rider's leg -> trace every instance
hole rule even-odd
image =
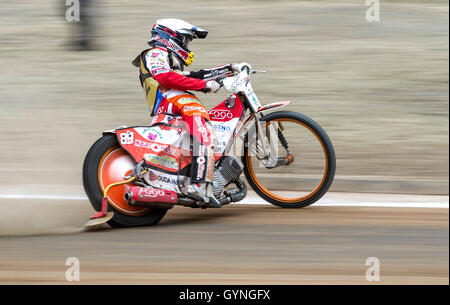
[[[198,100],[194,95],[183,95],[168,99],[172,105],[171,110],[179,113],[188,124],[193,141],[193,158],[191,168],[191,185],[188,190],[210,202],[210,204],[215,206],[220,205],[214,197],[212,193],[212,185],[211,185],[215,162],[214,153],[214,146],[215,138],[213,129],[209,123],[210,118],[206,109]]]

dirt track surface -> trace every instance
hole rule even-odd
[[[92,212],[87,202],[68,201],[55,205],[50,214],[43,203],[39,203],[43,210],[29,219],[22,215],[23,228],[17,225],[17,216],[14,222],[18,233],[29,234],[26,230],[26,225],[33,227],[34,234],[54,233],[58,235],[16,236],[0,237],[0,284],[70,284],[65,279],[65,273],[68,268],[65,264],[67,257],[76,257],[80,260],[81,274],[81,284],[375,284],[448,284],[448,209],[343,207],[312,207],[296,210],[282,209],[266,205],[233,205],[218,209],[201,210],[177,207],[169,211],[158,226],[126,229],[104,229],[96,231],[84,232],[80,228]],[[368,267],[365,263],[368,257],[377,257],[380,261],[381,282],[366,282],[365,275]],[[22,200],[11,201],[16,207],[26,208],[27,202]]]

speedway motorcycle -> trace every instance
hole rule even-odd
[[[266,112],[289,105],[288,101],[262,105],[252,87],[249,76],[264,71],[252,70],[246,65],[237,75],[216,79],[231,95],[209,111],[211,125],[218,140],[214,150],[215,165],[212,183],[214,196],[222,206],[243,200],[247,195],[246,181],[257,195],[270,203],[283,208],[301,208],[313,204],[327,192],[333,182],[336,165],[335,154],[331,141],[323,129],[314,121],[305,115],[291,111]],[[190,137],[181,118],[169,115],[158,115],[153,117],[151,126],[122,127],[103,132],[103,136],[92,145],[85,158],[83,168],[83,182],[86,193],[96,212],[85,225],[91,227],[106,223],[113,227],[121,227],[153,225],[159,222],[170,208],[177,205],[195,208],[211,208],[210,204],[189,197],[185,192],[190,180],[188,173],[193,158]],[[246,182],[241,178],[244,173]]]

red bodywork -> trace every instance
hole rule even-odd
[[[232,120],[234,118],[241,118],[243,114],[244,107],[242,102],[238,96],[234,94],[235,100],[235,105],[231,109],[226,106],[226,100],[223,101],[215,107],[208,111],[208,113],[212,121],[225,122]]]
[[[115,131],[120,144],[134,159],[137,163],[145,159],[147,163],[165,171],[175,173],[189,165],[192,161],[191,151],[172,145],[160,142],[155,138],[153,141],[152,134],[146,138],[135,130],[139,128],[147,128],[145,127],[132,127],[134,128],[119,129]],[[170,127],[163,125],[159,125],[152,128],[163,130]],[[128,141],[121,141],[127,137],[131,140]]]

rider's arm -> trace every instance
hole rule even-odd
[[[201,80],[185,76],[173,71],[162,73],[153,76],[155,80],[157,80],[159,84],[165,87],[183,91],[188,90],[201,90],[205,88],[206,82],[205,80]]]
[[[208,69],[204,69],[197,71],[193,71],[183,72],[183,74],[189,77],[198,79],[207,80],[213,80],[220,76],[233,76],[233,72],[232,65],[228,64],[229,65],[225,65]]]
[[[144,57],[146,67],[152,75],[152,76],[160,85],[165,87],[183,91],[188,90],[200,90],[205,89],[206,81],[185,76],[173,71],[170,66],[168,58],[168,54],[166,50],[158,48],[150,50]]]

